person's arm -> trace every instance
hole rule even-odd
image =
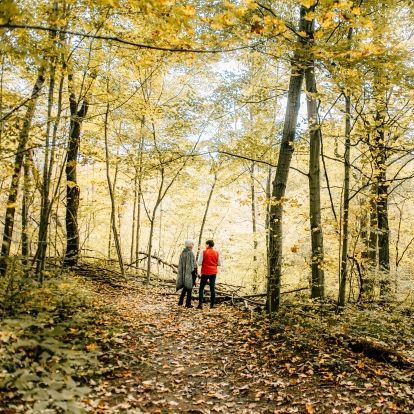
[[[203,251],[201,251],[199,252],[198,261],[198,266],[202,266],[203,260]]]

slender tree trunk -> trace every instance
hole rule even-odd
[[[46,255],[49,214],[49,192],[50,180],[49,169],[50,163],[49,159],[50,147],[50,134],[52,119],[52,112],[54,95],[56,64],[56,59],[52,58],[50,69],[50,71],[47,117],[45,147],[43,169],[43,182],[41,194],[41,205],[40,220],[38,242],[38,250],[36,268],[36,274],[39,278],[44,268]]]
[[[143,171],[143,161],[144,141],[144,137],[142,132],[145,120],[146,119],[142,118],[141,125],[141,138],[139,148],[139,153],[138,176],[138,183],[137,206],[136,224],[135,247],[135,260],[138,267],[139,260],[140,239],[141,223],[141,209],[142,191],[143,175],[142,177]]]
[[[384,171],[381,172],[378,188],[377,216],[378,222],[378,254],[379,268],[381,273],[380,290],[380,297],[385,298],[390,292],[390,265],[389,242],[389,231],[388,208],[388,186],[386,181],[385,162],[384,164]]]
[[[113,242],[115,245],[115,251],[116,249],[116,244],[115,240],[112,240],[113,228],[113,224],[112,224],[115,219],[115,211],[111,208],[110,220],[109,224],[108,235],[108,259],[111,259],[112,255]],[[112,193],[115,194],[116,185],[118,176],[118,163],[116,163],[115,168],[114,179],[112,185]]]
[[[377,238],[378,234],[377,221],[377,185],[375,181],[371,186],[369,201],[369,214],[367,214],[369,232],[365,232],[365,236],[364,242],[366,249],[363,255],[365,257],[366,269],[362,282],[361,291],[361,295],[363,299],[367,299],[372,298],[374,294],[375,276],[377,265]]]
[[[377,265],[377,237],[378,233],[377,212],[377,183],[375,182],[371,185],[370,206],[370,228],[368,244],[368,252],[367,256],[368,262],[368,266],[371,272],[375,272]]]
[[[69,99],[71,116],[69,138],[67,148],[66,173],[67,184],[66,199],[66,229],[67,243],[64,261],[64,265],[69,267],[77,265],[79,254],[79,240],[78,217],[78,213],[80,190],[77,181],[77,166],[80,141],[81,127],[87,113],[89,104],[86,96],[79,110],[73,89],[73,74],[68,74],[68,81],[70,92]]]
[[[291,63],[292,67],[289,86],[283,132],[280,147],[277,167],[272,190],[272,200],[269,217],[269,275],[267,287],[267,311],[271,314],[275,312],[279,309],[280,301],[280,288],[282,269],[283,241],[282,227],[283,211],[283,198],[285,194],[290,166],[294,149],[292,145],[296,137],[297,120],[300,104],[300,97],[304,75],[304,71],[302,66],[303,60],[298,52],[296,51]],[[301,5],[300,12],[300,16],[299,31],[305,31],[309,22],[305,18],[308,9]],[[302,38],[299,42],[303,43]]]
[[[161,180],[158,191],[157,199],[153,209],[152,214],[149,218],[150,222],[150,229],[148,242],[147,265],[147,272],[146,276],[147,280],[146,281],[148,285],[150,283],[151,269],[151,261],[153,242],[154,229],[155,225],[156,214],[163,197],[164,177],[165,172],[164,167],[161,167]]]
[[[149,284],[150,283],[151,269],[152,266],[151,261],[152,250],[153,240],[155,221],[155,210],[150,220],[150,227],[148,243],[148,253],[147,260],[146,279],[146,283]]]
[[[45,68],[42,66],[39,70],[35,84],[30,99],[27,104],[27,109],[19,135],[18,142],[18,146],[15,157],[14,165],[14,169],[10,185],[8,197],[4,224],[3,239],[1,248],[0,267],[0,275],[4,276],[7,271],[7,262],[10,252],[12,240],[14,221],[20,177],[31,125],[35,110],[37,99],[45,81]]]
[[[321,217],[320,180],[320,171],[321,139],[322,139],[318,113],[317,101],[315,97],[317,93],[314,62],[312,61],[307,68],[305,72],[307,95],[308,123],[310,142],[309,173],[310,220],[311,238],[311,298],[324,298],[324,275],[323,264],[324,258],[323,237]]]
[[[0,51],[1,61],[0,84],[0,151],[2,151],[3,147],[3,119],[2,121],[3,115],[3,97],[4,73],[5,53],[1,52]],[[2,189],[0,186],[0,190]]]
[[[270,242],[269,231],[270,231],[269,227],[270,219],[271,197],[271,188],[272,168],[270,167],[269,166],[268,171],[266,183],[266,215],[265,220],[266,242],[266,257],[267,275],[267,279],[269,279],[270,271],[270,265],[269,261],[270,253]]]
[[[125,275],[121,246],[117,229],[116,222],[116,208],[115,203],[114,190],[112,186],[110,175],[109,150],[108,143],[108,125],[109,109],[110,107],[108,102],[106,109],[105,116],[104,132],[105,144],[105,156],[106,174],[111,203],[111,213],[112,231],[115,243],[116,250],[121,273],[123,277]]]
[[[198,244],[198,246],[196,255],[196,259],[197,261],[200,253],[203,235],[206,222],[212,198],[217,181],[218,177],[217,172],[215,172],[214,175],[213,181],[207,200],[203,216],[199,233]]]
[[[256,202],[255,179],[255,166],[254,161],[251,165],[250,174],[250,182],[251,204],[252,230],[253,248],[253,291],[257,292],[258,285],[258,281],[257,254],[258,243],[257,238],[257,229],[256,206]]]
[[[136,213],[137,206],[138,188],[138,182],[137,177],[138,173],[139,172],[135,171],[134,182],[134,194],[133,209],[132,218],[133,216],[132,227],[131,236],[130,257],[130,264],[132,264],[134,260],[134,253],[135,241]]]
[[[29,233],[28,235],[29,227],[28,213],[29,209],[30,189],[30,174],[29,157],[25,156],[24,161],[24,181],[23,188],[22,211],[22,231],[21,235],[22,255],[23,259],[22,262],[25,267],[28,263],[28,258],[30,253],[29,238]]]
[[[346,285],[348,277],[348,269],[347,265],[348,261],[348,251],[349,229],[349,212],[350,190],[350,170],[351,128],[351,98],[347,94],[345,97],[345,142],[344,165],[344,184],[343,188],[342,227],[342,246],[341,257],[340,278],[340,282],[338,303],[341,307],[345,306],[346,290]]]

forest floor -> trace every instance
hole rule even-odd
[[[206,306],[202,309],[178,307],[176,295],[164,288],[146,288],[138,283],[114,285],[70,277],[39,289],[22,306],[23,312],[0,323],[0,413],[131,413],[192,413],[196,414],[219,413],[414,413],[414,377],[413,360],[414,328],[412,314],[406,310],[360,309],[338,315],[306,300],[286,303],[276,319],[270,322],[263,314],[222,304],[213,309]]]
[[[119,346],[124,352],[117,363],[119,367],[103,382],[96,384],[95,391],[85,403],[96,413],[115,412],[142,413],[371,413],[414,413],[413,365],[399,361],[380,362],[351,350],[322,331],[313,331],[309,325],[305,329],[303,321],[292,326],[292,321],[280,320],[272,325],[261,316],[222,304],[211,310],[207,305],[202,310],[177,306],[177,297],[164,295],[162,291],[149,293],[147,289],[119,292],[110,289],[103,294],[106,300],[114,304],[123,322],[124,335]],[[324,324],[315,321],[319,328]]]

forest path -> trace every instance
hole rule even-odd
[[[201,413],[219,412],[226,413],[257,413],[274,412],[273,404],[268,405],[272,398],[278,398],[276,388],[280,388],[283,382],[272,373],[260,369],[255,348],[250,346],[245,334],[250,333],[250,322],[244,319],[240,311],[223,306],[211,309],[206,305],[202,311],[195,308],[188,309],[177,305],[177,297],[154,295],[143,296],[136,293],[121,297],[117,305],[123,317],[129,321],[135,335],[130,335],[133,343],[131,350],[140,354],[142,365],[140,373],[133,373],[141,378],[141,383],[135,391],[142,412]]]
[[[253,320],[249,314],[228,306],[219,306],[213,309],[206,307],[202,310],[179,307],[175,296],[166,296],[159,293],[147,293],[146,289],[114,294],[111,300],[116,306],[124,322],[125,333],[120,343],[120,356],[118,373],[96,388],[101,397],[99,405],[92,412],[163,413],[250,413],[379,413],[410,412],[399,408],[387,391],[387,383],[380,389],[375,389],[371,381],[362,375],[360,384],[350,381],[340,383],[331,372],[315,373],[310,360],[304,355],[294,355],[287,345],[266,337],[268,330],[260,320]]]

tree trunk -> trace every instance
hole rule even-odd
[[[77,164],[80,142],[81,127],[87,113],[89,104],[86,96],[79,110],[73,89],[73,74],[68,74],[68,82],[70,90],[69,100],[70,104],[70,112],[71,114],[69,138],[67,148],[66,173],[67,184],[66,199],[66,229],[67,243],[64,261],[64,265],[69,267],[77,265],[79,254],[79,241],[78,218],[78,213],[80,189],[77,182]]]
[[[43,86],[45,79],[45,68],[42,66],[39,70],[35,84],[32,91],[31,97],[27,104],[27,109],[20,132],[18,140],[18,146],[15,157],[14,165],[14,169],[9,189],[4,225],[3,239],[1,248],[0,265],[0,275],[4,276],[7,271],[7,261],[10,254],[12,239],[15,213],[20,177],[31,125],[35,110],[37,99]]]
[[[114,193],[114,189],[112,186],[110,175],[109,150],[108,143],[108,128],[109,106],[109,102],[106,108],[104,124],[105,151],[105,156],[106,174],[107,180],[111,203],[111,213],[112,231],[114,239],[120,270],[122,277],[125,274],[124,269],[122,253],[121,246],[116,224],[116,210]]]
[[[342,236],[341,240],[342,244],[340,274],[340,281],[338,303],[341,307],[345,306],[346,290],[346,285],[348,277],[347,267],[348,259],[349,220],[350,173],[350,157],[351,141],[350,137],[351,131],[351,98],[347,94],[345,97],[345,142],[344,165],[343,205],[342,210]]]
[[[272,190],[272,199],[269,217],[269,275],[267,287],[267,311],[271,314],[275,312],[279,309],[280,301],[280,288],[282,269],[283,241],[282,239],[283,199],[285,194],[290,165],[294,149],[292,145],[296,137],[297,120],[300,104],[300,97],[304,75],[304,71],[302,66],[303,62],[299,52],[296,51],[291,63],[292,67],[289,85],[284,125],[280,147],[277,167]],[[300,7],[300,16],[299,31],[305,31],[309,23],[305,18],[308,9],[302,6]],[[300,37],[300,43],[305,42]]]
[[[270,265],[269,261],[270,253],[270,243],[269,230],[271,202],[271,187],[272,169],[273,168],[269,167],[266,182],[266,215],[265,220],[266,242],[266,261],[267,275],[267,279],[269,279],[270,271]]]
[[[157,199],[153,209],[152,214],[149,218],[150,224],[150,229],[148,243],[147,260],[146,283],[148,284],[150,283],[151,269],[151,261],[153,241],[154,230],[156,215],[157,210],[163,198],[163,192],[165,173],[164,167],[161,167],[161,180],[158,191]]]
[[[251,203],[252,230],[253,248],[253,292],[256,293],[258,288],[258,282],[257,253],[258,244],[257,237],[257,227],[256,208],[256,204],[255,181],[255,164],[254,161],[251,165],[250,174],[250,181]]]
[[[47,112],[46,136],[43,169],[43,182],[41,194],[41,206],[39,230],[37,254],[36,255],[36,275],[41,278],[41,272],[43,271],[45,262],[46,255],[49,214],[49,194],[50,178],[49,171],[50,135],[52,116],[52,112],[54,95],[56,64],[56,60],[53,56],[50,67],[50,73]]]
[[[21,233],[22,255],[23,259],[22,262],[25,267],[28,263],[28,259],[30,252],[30,244],[28,230],[29,232],[28,225],[29,221],[28,218],[30,191],[30,174],[29,157],[26,155],[24,159],[24,176],[22,207],[22,235]]]
[[[141,138],[139,148],[138,186],[137,203],[136,227],[135,244],[135,259],[137,266],[139,261],[140,241],[141,219],[141,209],[142,191],[143,175],[142,177],[143,171],[143,159],[144,141],[144,137],[142,132],[144,126],[145,118],[142,118],[141,123]]]
[[[217,181],[218,175],[217,177],[217,172],[215,172],[213,182],[209,193],[204,212],[203,218],[201,224],[198,241],[198,246],[196,255],[196,259],[197,261],[200,253],[202,240],[204,229],[206,223],[208,212],[210,207],[211,201],[213,194]]]
[[[132,227],[131,236],[130,257],[130,263],[131,265],[134,261],[135,234],[136,219],[137,199],[138,194],[137,185],[138,187],[137,179],[137,175],[138,175],[137,171],[135,171],[134,182],[134,194],[133,209],[132,218],[133,216]]]
[[[379,268],[381,273],[380,290],[380,296],[383,298],[387,296],[390,292],[390,266],[389,243],[389,234],[388,211],[388,186],[386,181],[385,162],[384,165],[384,171],[381,172],[378,188],[377,216],[378,222],[378,254]]]
[[[114,211],[111,206],[111,210],[110,219],[108,233],[108,259],[112,259],[112,252],[113,242],[115,245],[115,251],[116,249],[116,244],[115,240],[112,240],[113,228],[113,222],[115,219],[115,211]],[[118,175],[118,163],[116,163],[115,166],[114,179],[112,184],[111,185],[113,195],[115,192]]]
[[[324,298],[324,275],[323,264],[324,259],[323,236],[321,218],[320,181],[320,169],[321,139],[322,139],[318,113],[317,101],[315,95],[317,93],[314,63],[313,60],[306,69],[305,74],[307,97],[308,121],[310,144],[309,169],[310,226],[311,232],[311,298]]]

